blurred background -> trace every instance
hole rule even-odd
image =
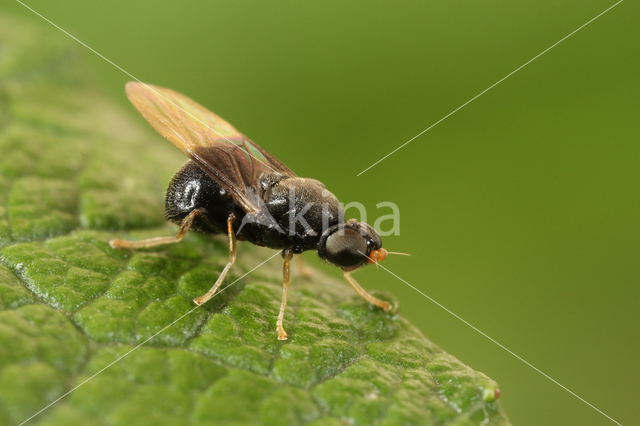
[[[507,1],[307,2],[129,1],[25,0],[26,4],[140,80],[175,89],[207,106],[291,167],[299,175],[319,179],[345,203],[357,201],[367,206],[370,223],[390,209],[376,209],[377,202],[394,202],[400,209],[400,235],[383,238],[386,249],[411,253],[412,257],[390,256],[382,265],[622,424],[637,424],[640,413],[640,366],[638,362],[640,319],[640,126],[640,5],[626,0],[364,174],[356,175],[614,4],[611,0],[511,2]],[[368,268],[355,276],[367,288],[393,292],[401,302],[401,314],[413,321],[431,340],[476,370],[483,371],[500,384],[504,407],[514,425],[609,425],[613,422],[382,269]],[[106,91],[134,113],[122,90],[131,77],[87,50],[89,61]],[[0,11],[49,25],[16,1],[2,3]],[[176,149],[176,165],[185,160]],[[316,256],[309,252],[305,257],[314,264]]]

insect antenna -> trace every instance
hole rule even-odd
[[[398,255],[411,256],[411,254],[398,252],[393,252],[387,251],[387,254],[394,254]]]

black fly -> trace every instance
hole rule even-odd
[[[282,250],[284,261],[283,297],[277,324],[278,339],[286,341],[287,335],[282,325],[290,280],[290,261],[294,255],[314,248],[322,259],[342,269],[345,277],[358,293],[369,302],[387,311],[391,310],[391,305],[370,295],[350,276],[351,272],[367,264],[382,261],[387,255],[378,233],[370,226],[352,219],[345,221],[343,211],[338,199],[318,180],[297,177],[288,167],[237,131],[228,123],[187,97],[169,89],[133,82],[126,85],[127,96],[137,109],[156,130],[191,158],[174,176],[167,190],[165,208],[166,217],[181,227],[175,237],[161,237],[135,242],[116,239],[110,241],[111,247],[138,248],[180,242],[188,230],[204,233],[226,233],[229,239],[229,261],[216,282],[208,292],[193,301],[199,305],[209,300],[217,291],[236,258],[236,239],[245,240],[257,245]]]

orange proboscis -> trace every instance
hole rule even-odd
[[[381,248],[376,250],[372,250],[370,254],[369,255],[368,259],[370,263],[377,263],[385,259],[387,255],[387,251],[383,248]]]

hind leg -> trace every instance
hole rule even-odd
[[[132,241],[117,239],[110,240],[109,243],[112,248],[147,248],[155,246],[180,242],[183,239],[187,232],[191,227],[197,215],[206,213],[204,209],[194,209],[181,223],[179,231],[175,236],[169,237],[157,237],[139,241]]]

